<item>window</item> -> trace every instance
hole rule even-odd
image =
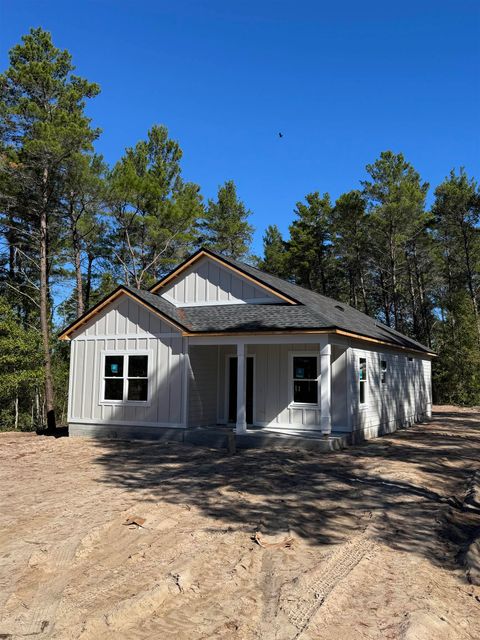
[[[366,400],[366,393],[367,373],[367,369],[366,358],[360,358],[359,361],[360,366],[359,369],[359,384],[360,400],[360,404],[365,404]]]
[[[387,378],[387,364],[386,360],[382,360],[381,363],[381,382],[382,384],[386,384]]]
[[[147,401],[148,397],[148,355],[130,355],[128,358],[128,401]]]
[[[293,402],[301,404],[318,404],[318,360],[317,356],[293,356]]]
[[[128,355],[106,355],[104,363],[104,389],[103,400],[107,400],[119,402],[146,402],[148,399],[148,355]]]
[[[123,400],[123,392],[124,382],[123,378],[124,364],[124,356],[105,356],[105,371],[104,376],[105,380],[104,393],[104,400]]]

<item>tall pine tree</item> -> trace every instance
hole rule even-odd
[[[212,249],[232,258],[237,259],[246,258],[249,252],[254,228],[247,222],[252,213],[238,197],[234,181],[228,181],[219,188],[217,200],[209,200],[204,216],[199,225],[199,244]]]
[[[286,244],[277,225],[274,224],[267,227],[263,237],[263,258],[258,260],[259,269],[267,272],[282,278],[289,278],[287,259],[288,255]]]

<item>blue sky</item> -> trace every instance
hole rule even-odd
[[[50,0],[0,0],[0,70],[8,65],[8,51],[32,25],[50,30],[57,46],[70,49],[79,74],[99,83],[103,92],[87,108],[96,125],[104,130],[96,148],[112,164],[126,148],[145,136],[152,123],[164,123],[183,149],[183,176],[200,184],[205,197],[214,197],[218,186],[230,178],[236,181],[240,195],[254,214],[251,220],[256,228],[254,250],[261,251],[261,235],[268,224],[277,223],[285,234],[292,219],[295,203],[311,191],[330,192],[333,198],[357,186],[365,176],[365,166],[386,149],[402,152],[433,187],[454,167],[465,166],[470,174],[480,178],[479,164],[480,62],[480,3],[476,1],[358,1],[176,0],[78,0],[74,2]]]

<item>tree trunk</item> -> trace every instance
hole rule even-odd
[[[43,178],[44,192],[43,203],[40,214],[40,319],[41,331],[43,344],[45,376],[45,399],[47,414],[47,430],[54,430],[56,427],[55,412],[54,407],[54,396],[52,370],[50,346],[50,332],[49,313],[48,292],[49,288],[48,275],[48,222],[46,201],[47,195],[48,169],[45,169]]]
[[[86,274],[85,295],[84,299],[85,301],[84,308],[89,310],[90,304],[90,299],[92,287],[92,277],[93,263],[95,258],[93,254],[89,253],[87,255],[87,270]]]
[[[360,281],[362,296],[364,308],[364,312],[368,315],[369,315],[369,308],[366,291],[364,275],[362,270],[360,268]]]
[[[407,273],[408,285],[410,300],[411,310],[411,314],[413,325],[413,332],[416,339],[419,340],[423,337],[420,335],[418,319],[417,308],[417,298],[414,284],[412,271],[411,264],[408,254],[405,255]]]
[[[80,244],[79,240],[78,235],[75,229],[73,231],[73,244],[74,264],[76,280],[76,292],[77,296],[76,301],[77,312],[77,316],[83,315],[84,311],[83,284],[82,278],[81,263],[81,255]]]
[[[383,302],[385,318],[385,324],[389,327],[391,327],[390,311],[390,307],[386,290],[385,283],[382,271],[380,268],[379,276]]]
[[[19,421],[19,405],[18,390],[17,390],[14,403],[15,409],[15,420],[14,429],[16,430],[18,429]]]
[[[397,266],[396,261],[395,248],[393,242],[393,238],[390,238],[390,260],[391,282],[392,286],[391,291],[393,310],[394,324],[394,329],[399,330],[398,302],[397,297]]]

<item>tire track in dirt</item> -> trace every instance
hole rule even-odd
[[[48,638],[53,631],[55,613],[57,609],[63,592],[69,580],[69,573],[66,569],[72,562],[81,537],[77,535],[70,538],[47,552],[47,558],[36,567],[42,574],[30,605],[20,620],[14,620],[10,622],[12,628],[7,631],[13,636],[26,636],[42,634],[42,638]]]
[[[374,544],[368,529],[361,534],[347,541],[336,550],[320,565],[301,577],[297,587],[292,588],[292,583],[285,584],[280,595],[281,607],[290,622],[297,630],[290,640],[300,639],[310,622],[337,584],[346,579],[351,572],[367,554],[373,550]]]

